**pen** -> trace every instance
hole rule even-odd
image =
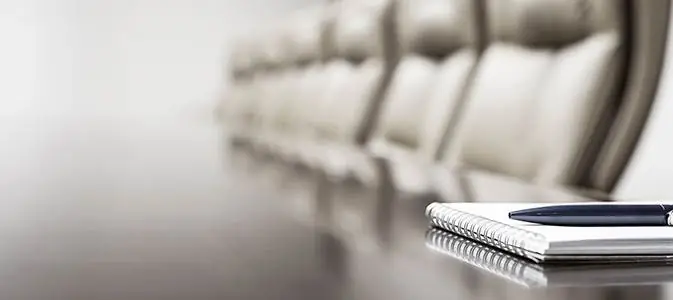
[[[569,226],[673,226],[673,205],[655,204],[607,204],[587,205],[578,204],[576,205],[560,205],[539,207],[510,212],[509,216],[511,219],[528,222],[546,225]]]

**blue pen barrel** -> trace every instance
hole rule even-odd
[[[667,214],[673,210],[673,205],[622,204],[602,204],[600,205],[564,205],[541,207],[522,210],[510,213],[510,218],[517,220],[548,225],[571,226],[664,226],[668,225]]]

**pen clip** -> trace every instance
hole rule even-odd
[[[668,226],[673,226],[673,211],[670,211],[666,214],[666,218]]]

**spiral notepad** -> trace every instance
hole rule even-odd
[[[668,260],[673,257],[673,227],[619,227],[617,231],[614,227],[565,227],[540,225],[512,220],[508,218],[508,212],[516,210],[540,206],[545,204],[468,203],[432,203],[426,209],[426,214],[432,226],[440,228],[485,244],[537,262],[544,262],[557,260],[570,261],[607,261],[611,262],[640,261],[657,261]]]
[[[529,287],[536,286],[544,286],[546,282],[543,276],[539,273],[539,265],[534,264],[523,259],[507,254],[485,245],[442,230],[434,229],[430,229],[426,235],[426,245],[433,250],[461,261],[485,271],[521,285]]]
[[[632,285],[661,283],[673,281],[673,269],[670,264],[643,264],[639,263],[625,264],[604,264],[582,265],[573,264],[555,265],[544,265],[536,264],[528,260],[511,255],[486,245],[443,230],[432,228],[426,234],[426,246],[440,254],[447,256],[509,281],[529,288],[553,286],[608,285]]]

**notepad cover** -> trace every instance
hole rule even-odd
[[[652,262],[648,263],[636,262],[625,264],[584,264],[540,265],[523,258],[508,254],[495,248],[486,245],[441,229],[433,228],[426,232],[426,246],[432,250],[509,281],[530,288],[556,286],[606,286],[660,284],[673,281],[673,265],[660,262]]]
[[[566,261],[657,261],[673,259],[673,227],[577,227],[549,226],[523,222],[509,219],[508,213],[517,210],[542,206],[546,204],[536,203],[432,203],[425,210],[431,225],[529,259],[537,262]]]

